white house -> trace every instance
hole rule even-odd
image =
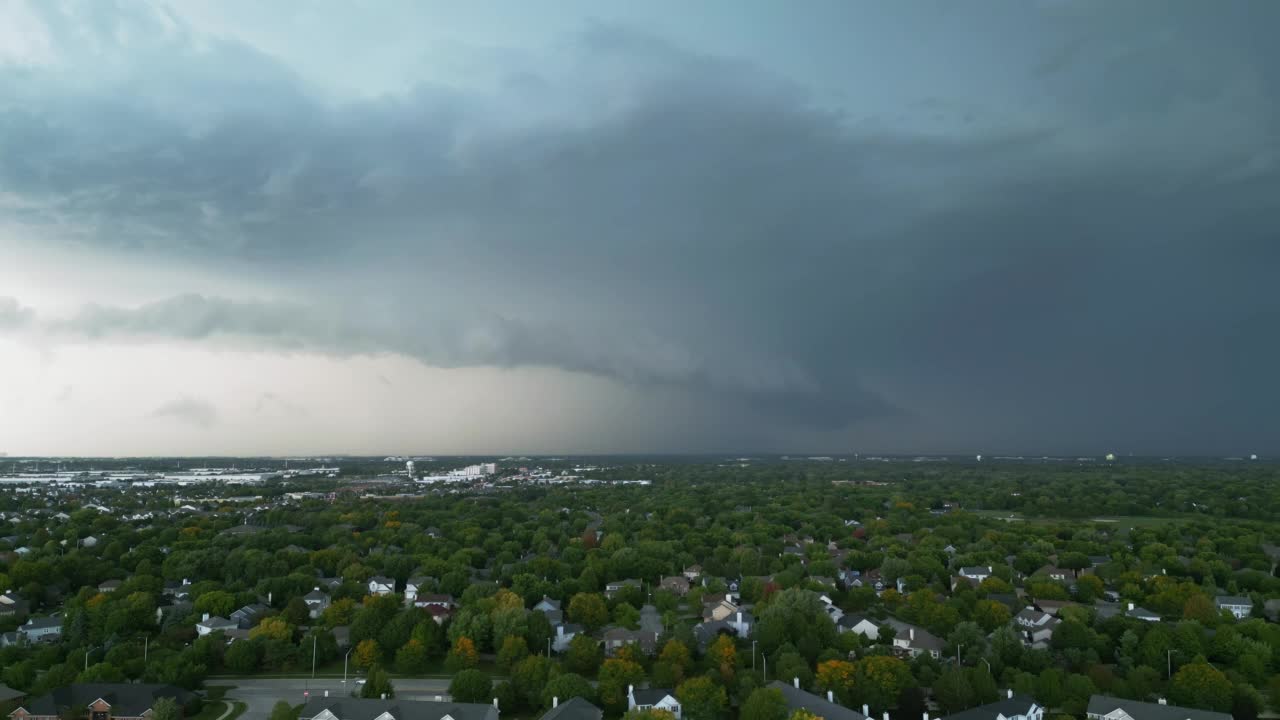
[[[961,567],[959,573],[961,576],[977,582],[981,582],[993,574],[993,568],[990,566],[971,566],[969,567]]]
[[[56,615],[51,617],[29,619],[26,623],[19,628],[17,632],[29,642],[35,642],[43,640],[55,640],[62,635],[62,619]]]
[[[1229,611],[1232,615],[1238,619],[1243,619],[1249,617],[1252,611],[1253,604],[1250,598],[1238,596],[1219,596],[1215,598],[1215,605],[1219,611],[1224,610]]]
[[[413,605],[419,593],[427,589],[431,579],[424,576],[417,576],[409,578],[406,582],[405,590],[404,592],[406,605]]]
[[[374,576],[369,579],[368,584],[368,594],[377,596],[388,595],[395,593],[395,583],[394,579],[382,576]]]
[[[330,604],[330,599],[328,595],[321,591],[319,587],[315,587],[312,591],[303,596],[303,601],[307,605],[310,619],[315,619],[319,618]]]
[[[580,625],[569,623],[567,624],[563,623],[555,627],[556,633],[552,640],[552,647],[555,652],[566,652],[573,638],[585,629]]]
[[[864,616],[855,614],[845,614],[837,623],[837,630],[842,633],[847,632],[852,632],[874,641],[878,639],[879,635],[879,626]]]
[[[682,714],[682,709],[672,690],[663,688],[637,689],[632,685],[628,686],[628,711],[653,709],[664,710],[673,714],[676,720],[681,720]]]
[[[217,616],[211,616],[205,612],[201,621],[196,624],[196,631],[199,636],[204,636],[216,632],[227,632],[238,628],[238,624],[228,619]]]

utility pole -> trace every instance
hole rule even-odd
[[[144,636],[144,667],[147,661],[149,645],[149,633]]]
[[[313,680],[316,675],[316,669],[317,647],[318,635],[313,633],[313,654],[312,675]]]
[[[756,650],[757,640],[752,640],[752,667],[753,673],[756,669]]]

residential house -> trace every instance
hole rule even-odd
[[[992,576],[994,569],[990,566],[965,566],[960,568],[959,573],[960,576],[980,583],[987,578]]]
[[[1032,577],[1041,577],[1060,582],[1068,582],[1075,579],[1075,574],[1073,570],[1061,568],[1053,565],[1045,565],[1032,573]]]
[[[576,696],[564,702],[560,702],[558,697],[552,697],[552,708],[543,715],[540,720],[602,720],[603,716],[602,710],[581,697]]]
[[[684,569],[682,574],[691,582],[697,581],[702,576],[702,566],[698,564],[694,564]]]
[[[115,579],[110,579],[103,582],[98,585],[98,591],[102,593],[109,593],[114,592],[122,586],[122,581]]]
[[[663,688],[637,689],[632,684],[628,688],[628,711],[637,710],[647,710],[651,709],[664,710],[673,714],[676,720],[682,720],[682,709],[673,689]]]
[[[925,652],[936,658],[940,657],[946,643],[923,628],[891,618],[885,621],[884,626],[892,627],[895,632],[893,643],[894,649],[913,658]]]
[[[887,587],[882,578],[881,572],[877,569],[872,569],[865,572],[854,570],[848,570],[845,575],[846,579],[846,586],[850,589],[869,587],[873,588],[877,593],[882,591]]]
[[[833,622],[838,623],[844,613],[842,609],[835,605],[829,596],[825,594],[818,596],[823,605],[825,613],[830,617]]]
[[[800,689],[799,684],[799,679],[795,678],[791,684],[778,681],[771,682],[767,687],[778,691],[782,694],[787,706],[789,715],[799,710],[804,710],[826,720],[867,720],[867,715],[837,704],[834,700],[833,694],[829,691],[826,698]]]
[[[957,554],[958,550],[954,545],[949,544],[943,548],[943,551],[949,555],[953,556]]]
[[[604,632],[602,638],[606,656],[613,657],[622,648],[628,645],[637,645],[644,654],[651,655],[656,652],[658,633],[644,630],[634,630],[618,627],[613,627]]]
[[[416,599],[420,593],[424,593],[429,589],[436,585],[436,580],[427,576],[414,576],[407,579],[404,593],[406,605],[414,605]]]
[[[166,582],[162,590],[162,594],[173,598],[177,600],[186,600],[190,598],[190,592],[191,584],[189,580],[185,578],[180,582]]]
[[[378,596],[389,595],[395,593],[395,583],[394,579],[383,576],[374,576],[369,579],[368,584],[368,594]]]
[[[562,604],[561,601],[550,598],[544,595],[542,599],[533,606],[533,610],[544,613],[561,611]]]
[[[1015,694],[1009,689],[1003,699],[975,707],[941,718],[941,720],[1043,720],[1045,709],[1028,696]]]
[[[18,628],[17,633],[28,642],[52,642],[61,638],[62,632],[62,620],[60,616],[54,615],[49,617],[29,619],[26,623]]]
[[[1134,603],[1128,603],[1127,610],[1125,614],[1130,617],[1136,618],[1148,622],[1158,622],[1162,619],[1159,614],[1141,607],[1136,607]]]
[[[636,579],[627,579],[619,581],[611,582],[606,585],[605,594],[606,598],[612,599],[628,588],[634,588],[641,589],[642,585],[641,581]]]
[[[13,700],[19,700],[26,697],[26,693],[22,691],[10,688],[2,683],[0,683],[0,704],[9,702]]]
[[[666,577],[662,578],[659,588],[683,597],[690,591],[690,583],[688,579],[682,575]]]
[[[1156,703],[1142,702],[1102,695],[1092,695],[1086,710],[1087,720],[1232,720],[1232,714],[1168,705],[1163,699]]]
[[[1035,648],[1047,648],[1055,629],[1061,621],[1049,614],[1031,607],[1026,607],[1013,617],[1013,621],[1018,630],[1022,632],[1026,643]]]
[[[271,610],[265,605],[258,603],[254,603],[242,607],[233,612],[230,617],[230,621],[235,623],[238,628],[246,630],[252,628],[263,617]]]
[[[299,720],[499,720],[499,709],[495,703],[463,703],[423,700],[383,699],[363,699],[336,696],[332,697],[312,697],[299,711]]]
[[[1229,612],[1237,619],[1243,619],[1249,617],[1252,612],[1253,606],[1252,600],[1248,597],[1236,596],[1219,596],[1215,598],[1215,605],[1219,611],[1225,610]]]
[[[430,604],[423,607],[424,611],[431,616],[434,622],[439,625],[443,624],[447,620],[452,617],[455,608],[451,605]]]
[[[555,627],[555,634],[552,638],[552,649],[557,653],[565,652],[568,648],[573,638],[578,634],[585,631],[582,625],[571,623],[561,623]]]
[[[727,620],[731,616],[738,612],[738,606],[721,594],[714,602],[704,603],[703,617],[705,621]]]
[[[738,610],[724,619],[711,619],[698,624],[694,628],[694,635],[700,647],[704,650],[721,635],[727,635],[738,638],[749,638],[754,626],[754,619],[750,612]]]
[[[874,641],[878,639],[879,635],[879,626],[871,620],[860,614],[844,614],[837,623],[837,631],[841,633],[850,632],[860,635]]]
[[[196,631],[199,636],[204,636],[216,632],[226,632],[235,629],[239,629],[237,623],[225,618],[218,616],[211,616],[207,613],[204,613],[201,621],[196,624]]]
[[[150,717],[153,705],[159,698],[171,698],[181,706],[187,705],[193,696],[185,690],[171,685],[120,683],[69,684],[38,698],[22,701],[18,708],[9,714],[10,720],[69,720],[74,717],[89,720],[140,720]]]
[[[10,590],[0,595],[0,618],[22,618],[26,616],[29,611],[29,603],[17,592]]]
[[[91,535],[84,538],[80,543],[83,547],[90,548],[96,547],[99,543],[99,540],[94,536]]]
[[[436,607],[448,609],[453,609],[456,605],[453,596],[448,594],[428,594],[418,594],[415,599],[413,604],[415,607],[424,608]]]
[[[313,619],[319,618],[329,606],[331,601],[329,596],[317,586],[310,592],[303,596],[303,601],[307,605],[309,617]]]

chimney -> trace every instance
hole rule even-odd
[[[1127,607],[1129,611],[1133,611],[1135,608],[1135,604],[1131,602],[1129,602]]]
[[[922,720],[929,720],[929,713],[926,711],[922,713]]]
[[[207,613],[203,613],[202,618],[202,622],[206,622],[210,619],[210,614],[206,612]]]
[[[1008,699],[1012,699],[1014,694],[1013,690],[1011,688],[1006,691]]]
[[[889,714],[886,710],[882,715],[883,719],[884,720],[890,720],[890,718]]]
[[[317,592],[319,591],[319,587],[317,586],[316,586],[312,589]]]
[[[869,707],[867,704],[863,704],[862,707],[862,714],[867,717],[869,718]]]
[[[1167,699],[1163,697],[1159,697],[1161,698],[1158,698],[1158,704],[1163,705],[1167,705]]]
[[[559,707],[558,706],[558,696],[553,696],[553,708]]]
[[[386,698],[386,694],[385,692],[380,694],[380,699],[385,700]]]
[[[495,709],[499,709],[499,701],[497,697],[493,697],[493,705]]]
[[[831,703],[834,703],[834,698],[833,691],[829,690],[827,692],[827,701]]]
[[[327,698],[329,697],[329,690],[326,689],[324,692],[324,697]]]
[[[793,686],[798,689],[800,688],[800,684],[798,676],[793,677]]]
[[[914,627],[910,628],[909,629],[909,639],[913,641],[914,639]]]

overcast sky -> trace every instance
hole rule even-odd
[[[1280,4],[1271,0],[747,1],[347,2],[0,0],[0,452],[15,454],[202,454],[608,452],[877,452],[1225,454],[1280,452]]]

